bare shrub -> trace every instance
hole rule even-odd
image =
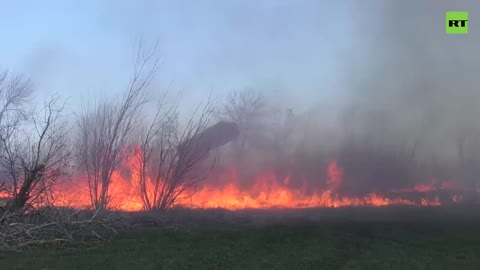
[[[147,126],[141,134],[137,159],[137,173],[139,177],[141,199],[146,210],[165,210],[173,205],[179,196],[183,195],[204,179],[207,174],[196,169],[212,149],[205,141],[205,132],[211,117],[213,109],[209,102],[203,108],[199,108],[195,113],[198,117],[191,117],[184,128],[180,127],[175,111],[171,109],[164,114],[160,113],[160,105],[155,117],[149,126]]]
[[[97,106],[86,110],[80,117],[79,122],[79,142],[77,146],[77,160],[81,169],[86,173],[92,206],[96,209],[106,208],[111,200],[110,187],[113,172],[120,166],[127,156],[125,152],[130,144],[132,137],[132,133],[137,126],[137,121],[136,116],[143,106],[147,101],[146,94],[146,90],[153,78],[157,70],[158,59],[155,56],[154,51],[150,54],[144,54],[140,43],[135,61],[133,76],[127,90],[121,100],[110,102],[106,101],[101,103]]]
[[[23,125],[27,117],[27,108],[28,100],[31,95],[32,91],[31,83],[21,76],[16,76],[12,75],[7,71],[0,72],[0,156],[3,162],[4,161],[8,160],[8,154],[7,152],[10,147],[9,143],[19,131],[21,125]],[[11,185],[11,183],[6,183],[6,177],[2,175],[0,182],[1,187],[0,192],[7,193],[7,184]]]
[[[67,124],[63,114],[63,104],[59,104],[60,98],[55,96],[45,102],[43,106],[28,113],[26,107],[26,101],[31,92],[28,82],[18,77],[7,79],[8,75],[3,74],[0,78],[0,99],[3,106],[0,113],[0,164],[5,181],[3,188],[11,198],[6,205],[7,210],[19,210],[38,202],[40,198],[44,199],[52,186],[62,174],[66,162],[69,156],[67,149],[66,135],[68,131]]]

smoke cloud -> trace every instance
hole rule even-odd
[[[360,16],[358,29],[364,36],[364,43],[359,49],[363,54],[359,63],[352,63],[356,68],[354,79],[350,81],[350,104],[346,114],[350,113],[349,125],[360,125],[371,136],[385,136],[392,133],[400,136],[417,137],[421,141],[424,154],[436,154],[451,158],[456,156],[456,136],[475,136],[478,131],[478,123],[476,119],[479,112],[478,101],[480,97],[480,91],[477,86],[480,79],[476,74],[480,64],[480,57],[475,51],[480,38],[475,33],[480,32],[477,17],[479,4],[473,1],[412,1],[396,2],[392,1],[376,7],[373,13],[368,11],[360,13],[370,16]],[[470,35],[445,35],[445,11],[469,11],[470,20]]]
[[[41,44],[32,49],[27,46],[3,45],[8,55],[0,53],[4,65],[18,71],[25,62],[27,73],[43,91],[65,93],[77,102],[88,90],[109,95],[121,90],[128,79],[131,51],[132,32],[143,34],[146,43],[157,39],[162,57],[161,78],[153,82],[152,89],[159,92],[166,88],[175,94],[182,92],[182,114],[210,96],[223,97],[234,88],[241,90],[218,103],[214,124],[219,121],[235,122],[239,129],[238,137],[214,154],[219,163],[207,183],[214,186],[227,185],[232,178],[239,180],[238,187],[249,189],[259,177],[276,179],[273,184],[300,190],[306,194],[330,188],[342,194],[364,195],[370,192],[385,192],[427,182],[440,186],[452,181],[460,187],[476,189],[480,165],[480,77],[477,72],[480,68],[480,3],[476,1],[425,0],[421,1],[347,1],[337,4],[326,1],[265,1],[261,3],[240,1],[208,1],[193,4],[180,1],[174,5],[159,1],[118,2],[107,1],[85,7],[67,3],[63,10],[43,9],[32,39],[27,39],[21,44]],[[445,35],[445,11],[469,11],[469,33],[465,35]],[[37,18],[37,12],[9,3],[9,13],[23,14],[22,18]],[[343,169],[341,185],[328,180],[333,163]],[[11,28],[4,40],[16,40],[18,28]],[[24,58],[18,60],[12,56],[24,53]],[[0,13],[0,18],[14,19]],[[58,15],[45,16],[49,11]],[[71,28],[78,30],[73,37]]]
[[[233,163],[241,165],[239,170],[243,173],[244,185],[249,186],[260,171],[269,168],[274,171],[279,184],[312,192],[317,188],[326,188],[328,162],[336,159],[345,172],[340,192],[347,194],[366,194],[370,192],[385,192],[427,182],[439,186],[451,181],[460,187],[472,189],[477,185],[476,177],[480,161],[480,127],[478,119],[480,94],[479,83],[480,56],[477,52],[480,41],[479,3],[474,1],[429,1],[395,1],[381,2],[367,1],[356,7],[354,3],[349,7],[358,10],[354,19],[353,34],[356,46],[346,57],[338,57],[342,67],[337,99],[330,99],[333,105],[321,100],[314,106],[291,110],[286,104],[267,98],[275,113],[273,117],[258,112],[244,124],[245,150],[236,149]],[[466,35],[445,35],[445,11],[469,11],[470,34]]]

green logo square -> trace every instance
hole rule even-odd
[[[446,12],[446,33],[449,34],[468,34],[468,12]]]

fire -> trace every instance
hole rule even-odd
[[[232,210],[251,208],[302,208],[325,207],[370,206],[407,205],[417,205],[426,206],[441,205],[436,197],[434,201],[423,198],[418,202],[397,198],[387,198],[379,194],[371,193],[363,197],[341,197],[333,191],[342,181],[341,177],[343,173],[334,160],[328,165],[328,177],[327,182],[331,187],[326,190],[315,192],[310,195],[306,195],[302,192],[298,190],[293,190],[280,186],[273,181],[274,177],[268,178],[259,178],[252,188],[247,190],[240,190],[235,184],[229,184],[223,188],[219,189],[206,187],[195,193],[187,200],[182,200],[178,203],[188,207],[199,208],[224,208]]]
[[[431,181],[427,184],[418,184],[409,189],[393,191],[394,197],[375,193],[371,193],[364,196],[341,196],[338,191],[344,181],[344,171],[335,160],[331,160],[326,169],[325,189],[309,190],[305,188],[294,189],[286,186],[294,180],[289,176],[279,181],[273,171],[266,171],[256,176],[252,184],[246,188],[239,185],[241,181],[238,170],[232,169],[225,172],[221,176],[216,176],[222,184],[212,184],[207,180],[200,186],[181,197],[177,198],[175,205],[191,208],[223,208],[233,210],[255,208],[259,209],[278,208],[305,208],[324,207],[371,206],[407,205],[414,206],[437,206],[442,204],[437,196],[429,199],[423,197],[415,200],[402,198],[397,192],[427,192],[454,188],[453,183],[448,182],[438,185],[435,181]],[[133,157],[125,163],[131,169],[129,174],[117,172],[113,173],[110,194],[109,208],[126,211],[140,211],[144,209],[140,192],[140,176],[134,172],[139,162]],[[54,186],[54,205],[63,207],[86,208],[91,205],[89,189],[86,179],[78,179]],[[450,201],[454,203],[462,200],[461,195],[453,195]],[[145,191],[152,195],[153,186],[148,183]],[[0,198],[9,195],[0,192]]]
[[[255,208],[259,209],[280,208],[344,207],[351,206],[379,206],[397,205],[436,206],[441,204],[437,196],[433,199],[421,198],[417,200],[410,200],[399,197],[390,198],[380,194],[373,193],[360,197],[341,196],[337,192],[343,181],[344,172],[335,160],[328,164],[325,182],[327,189],[307,192],[303,189],[297,189],[287,188],[284,184],[294,180],[290,179],[278,182],[274,172],[266,172],[257,176],[249,188],[240,188],[238,171],[234,170],[229,171],[220,177],[224,186],[213,185],[207,180],[204,185],[177,199],[176,205],[191,208],[223,208],[233,210]],[[119,173],[115,173],[112,182],[112,186],[110,208],[128,211],[139,211],[144,209],[139,191],[138,176],[133,173],[127,177],[123,176]],[[58,196],[54,203],[59,206],[86,207],[90,204],[86,181],[75,181],[84,184],[70,187],[60,186],[57,191]],[[416,186],[412,190],[431,190],[425,186]],[[460,197],[456,196],[454,201],[459,201]]]
[[[326,181],[327,185],[335,187],[337,187],[341,185],[343,177],[343,173],[342,169],[337,166],[337,162],[335,161],[331,161],[328,166],[327,173],[328,176]]]
[[[454,190],[459,188],[457,184],[452,181],[447,181],[440,183],[436,179],[432,178],[431,180],[426,183],[422,183],[414,185],[411,189],[398,189],[393,191],[396,192],[409,192],[413,191],[418,192],[428,192],[444,190]]]

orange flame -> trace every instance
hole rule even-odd
[[[418,201],[396,198],[388,198],[380,194],[372,193],[362,197],[348,197],[338,195],[336,191],[343,181],[343,171],[338,165],[336,161],[331,161],[327,168],[327,189],[306,194],[305,192],[285,187],[280,184],[276,180],[275,174],[271,172],[266,172],[256,177],[253,184],[248,189],[242,189],[236,184],[240,180],[237,171],[232,170],[221,177],[225,184],[222,188],[206,184],[193,192],[176,200],[176,205],[191,208],[223,208],[233,210],[252,208],[302,208],[325,207],[371,206],[406,205],[431,206],[440,205],[438,197],[432,200],[422,198]],[[139,211],[143,209],[138,187],[138,175],[132,173],[128,179],[122,177],[117,172],[112,179],[112,199],[110,204],[111,208],[127,211]],[[61,206],[86,207],[89,203],[88,190],[86,184],[69,189],[62,187],[58,190],[59,197],[55,200],[55,204]],[[414,187],[414,190],[430,190],[424,186]],[[78,181],[85,184],[85,181]]]
[[[233,210],[252,208],[302,208],[325,207],[370,206],[405,205],[420,206],[437,206],[441,204],[437,196],[433,199],[421,198],[417,200],[404,199],[400,197],[390,198],[380,194],[372,193],[360,197],[342,196],[337,193],[344,180],[344,172],[334,159],[327,165],[327,175],[325,181],[327,187],[323,190],[319,190],[307,192],[304,190],[288,188],[284,186],[293,180],[288,177],[282,181],[278,181],[274,173],[267,171],[256,177],[249,188],[239,188],[240,179],[238,171],[232,169],[220,177],[225,186],[214,186],[207,181],[201,186],[192,192],[177,199],[176,205],[191,208],[223,208]],[[113,174],[110,193],[112,195],[109,208],[127,211],[139,211],[144,209],[139,190],[139,175],[135,173],[136,162],[134,157],[125,163],[132,170],[129,176],[123,176],[118,171]],[[56,186],[54,192],[55,196],[54,205],[78,208],[85,208],[91,205],[88,187],[86,179],[77,179],[71,183]],[[454,186],[450,182],[436,188],[430,184],[422,184],[414,186],[410,191],[425,192],[440,189],[446,189]],[[459,195],[452,196],[452,202],[458,202],[462,199]],[[147,192],[152,192],[152,186],[147,184]],[[0,198],[5,194],[0,194]]]

